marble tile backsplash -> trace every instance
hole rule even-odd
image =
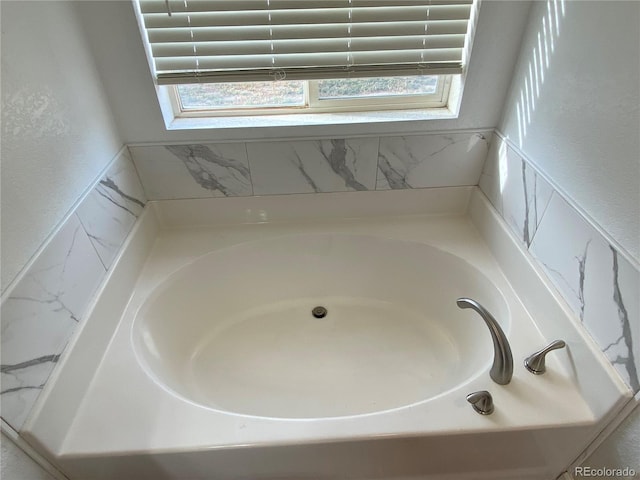
[[[1,414],[2,418],[16,430],[20,429],[76,327],[82,322],[87,309],[98,287],[102,282],[146,202],[137,174],[125,149],[113,162],[97,184],[49,241],[43,250],[4,298],[1,307]]]
[[[126,151],[117,158],[105,175],[79,206],[76,212],[90,240],[97,252],[105,268],[110,268],[125,239],[147,202],[134,166]]]
[[[147,196],[150,200],[213,197],[378,190],[476,185],[488,150],[491,131],[403,136],[295,141],[281,141],[215,144],[131,146],[130,150]]]
[[[243,143],[232,144],[206,144],[138,147],[129,147],[148,199],[152,200],[233,196],[249,196],[253,194],[246,148]]]
[[[363,139],[339,139],[312,141],[248,143],[247,151],[250,162],[253,187],[256,195],[352,191],[375,190],[377,164],[374,160],[378,155],[378,138],[365,138]]]
[[[376,189],[380,190],[391,189],[422,188],[461,185],[473,185],[477,184],[489,147],[490,134],[486,132],[481,133],[410,136],[381,138],[378,154],[378,173]]]
[[[639,372],[640,364],[640,271],[587,220],[541,177],[526,159],[504,139],[495,134],[479,183],[481,189],[524,245],[539,262],[584,327],[590,334],[629,386],[637,393],[640,389]]]

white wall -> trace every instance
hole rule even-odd
[[[116,118],[126,143],[173,141],[220,141],[257,139],[265,137],[265,131],[246,128],[218,130],[166,131],[159,107],[137,25],[130,2],[114,1],[80,2],[79,11]],[[493,128],[497,125],[519,48],[522,32],[526,23],[530,3],[521,1],[484,1],[481,10],[459,119],[416,122],[411,126],[401,123],[394,126],[369,124],[354,126],[347,131],[344,126],[317,128],[311,131],[308,126],[290,128],[282,136],[296,135],[328,137],[332,136],[377,135],[404,133],[408,131],[420,132],[444,130]]]
[[[94,61],[89,51],[72,2],[42,1],[1,1],[0,5],[2,33],[1,53],[2,89],[2,125],[1,170],[2,216],[1,287],[3,292],[82,194],[121,147],[122,143],[111,114]]]
[[[600,226],[635,260],[640,260],[640,2],[554,0],[534,3],[500,129],[560,190]]]
[[[630,416],[619,426],[617,430],[600,445],[597,450],[584,461],[582,466],[594,469],[603,468],[619,468],[623,469],[627,467],[634,469],[636,474],[640,473],[640,407],[636,406]],[[596,477],[600,479],[605,477]]]

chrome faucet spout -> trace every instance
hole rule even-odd
[[[494,359],[492,367],[490,371],[490,377],[497,383],[501,385],[505,385],[509,383],[513,375],[513,358],[509,342],[506,336],[500,326],[491,313],[475,300],[468,298],[459,298],[456,302],[459,308],[464,309],[470,308],[476,311],[485,322],[490,332],[492,338],[494,349]]]

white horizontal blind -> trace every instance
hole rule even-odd
[[[260,81],[278,79],[299,80],[334,78],[460,73],[463,67],[461,59],[474,0],[153,0],[138,0],[158,84],[242,81]]]

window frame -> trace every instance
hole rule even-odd
[[[450,85],[447,103],[440,107],[395,108],[329,113],[313,113],[300,109],[292,110],[287,114],[272,114],[254,115],[245,109],[241,114],[231,116],[227,114],[213,115],[209,112],[199,116],[182,114],[176,102],[176,96],[171,94],[172,86],[160,83],[154,78],[154,88],[165,129],[171,131],[206,130],[212,132],[225,132],[214,135],[223,135],[223,139],[272,138],[290,138],[336,135],[365,135],[395,132],[422,132],[427,126],[427,122],[453,120],[459,118],[468,72],[468,60],[473,49],[476,25],[481,7],[481,0],[475,2],[470,19],[469,40],[465,45],[462,73],[451,75]],[[150,45],[146,39],[146,30],[137,0],[131,0],[134,7],[134,13],[142,38],[149,70],[155,75],[155,68]]]
[[[279,107],[275,106],[227,108],[183,108],[178,90],[177,85],[168,85],[160,88],[166,88],[168,94],[175,119],[259,116],[301,114],[321,114],[371,112],[397,110],[421,110],[440,109],[448,107],[453,75],[437,75],[436,93],[423,95],[397,95],[331,99],[320,99],[318,95],[318,80],[304,80],[304,105]]]

